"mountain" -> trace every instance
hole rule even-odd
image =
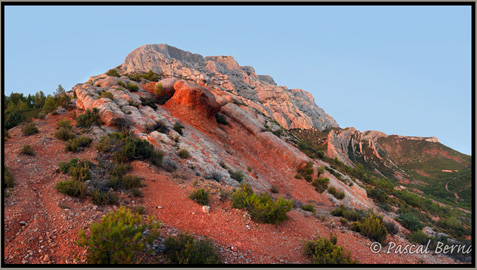
[[[306,139],[318,149],[325,151],[328,157],[337,159],[347,165],[354,167],[361,163],[366,169],[384,177],[398,181],[405,186],[416,188],[428,195],[432,195],[436,199],[450,203],[454,203],[469,208],[472,202],[471,169],[472,160],[470,156],[458,152],[442,144],[434,137],[423,137],[390,135],[377,131],[367,131],[361,132],[353,128],[339,129],[335,128],[322,132],[311,130],[299,132],[296,134]]]
[[[166,263],[172,260],[168,246],[180,233],[189,232],[198,239],[208,236],[212,244],[203,250],[216,253],[224,263],[308,263],[322,259],[323,254],[310,255],[310,243],[304,245],[304,241],[321,237],[328,239],[332,259],[341,262],[353,262],[344,255],[365,264],[380,263],[445,263],[470,262],[471,258],[462,254],[402,254],[381,252],[378,257],[370,248],[373,242],[405,244],[442,241],[449,244],[468,244],[471,233],[471,213],[462,207],[472,199],[467,196],[471,183],[470,158],[442,145],[434,138],[403,137],[375,131],[360,132],[353,128],[341,129],[333,118],[316,105],[313,97],[303,90],[277,86],[270,76],[256,74],[252,67],[241,66],[230,56],[204,57],[163,44],[142,46],[126,56],[124,63],[52,97],[12,95],[5,100],[12,125],[4,142],[5,168],[4,198],[5,264],[88,263],[97,257],[90,255],[98,249],[77,245],[79,231],[86,230],[86,236],[96,233],[91,224],[107,222],[103,217],[117,212],[122,206],[143,218],[154,216],[161,221],[161,235],[146,246],[153,254],[131,257],[142,263]],[[122,221],[110,223],[107,232],[123,230]],[[29,109],[29,103],[38,116],[25,123]],[[148,230],[133,234],[132,242],[148,234]],[[439,201],[433,199],[444,190],[451,195]],[[116,238],[123,234],[113,233]]]

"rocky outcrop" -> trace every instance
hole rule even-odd
[[[206,88],[199,85],[181,80],[174,83],[174,93],[171,99],[165,104],[166,108],[179,114],[187,118],[197,118],[212,119],[216,113],[220,110],[221,106],[216,100],[213,94]]]
[[[205,57],[195,54],[164,44],[158,45],[144,45],[131,52],[126,58],[123,64],[118,67],[119,73],[136,73],[152,71],[167,77],[191,80],[197,83],[228,92],[236,96],[238,100],[274,119],[286,128],[316,128],[321,131],[332,127],[338,127],[337,122],[322,109],[316,105],[311,94],[299,89],[289,89],[283,86],[278,86],[270,76],[264,75],[257,75],[252,67],[239,65],[232,56],[213,56]]]

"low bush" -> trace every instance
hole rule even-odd
[[[304,242],[303,246],[304,254],[312,259],[312,264],[356,264],[359,262],[352,259],[349,251],[345,251],[343,247],[336,246],[336,242],[327,239],[323,237],[318,236],[316,240],[309,240]]]
[[[153,124],[147,124],[146,127],[146,131],[150,133],[150,132],[155,131],[157,131],[161,133],[166,134],[170,131],[169,130],[165,124],[161,121],[158,121]]]
[[[15,179],[13,174],[10,170],[9,167],[5,166],[4,169],[4,180],[3,187],[5,188],[9,188],[13,187],[15,183]]]
[[[270,195],[263,193],[259,195],[256,195],[247,183],[243,183],[240,188],[235,191],[232,195],[232,207],[242,209],[246,209],[254,220],[271,224],[283,222],[287,217],[287,213],[293,208],[293,204],[292,200],[288,200],[281,198],[274,200]]]
[[[184,127],[181,123],[177,122],[173,125],[173,129],[177,132],[182,136],[183,135],[183,131]]]
[[[21,150],[21,154],[23,154],[27,155],[34,156],[35,154],[31,146],[29,145],[24,145]]]
[[[348,208],[342,205],[339,206],[330,212],[334,216],[338,216],[343,217],[348,220],[351,221],[356,221],[367,216],[365,212],[361,210],[356,210]]]
[[[152,255],[154,252],[152,244],[160,235],[160,222],[157,222],[154,217],[147,217],[147,220],[143,220],[142,216],[137,213],[133,215],[130,211],[121,206],[121,207],[105,216],[102,217],[100,223],[93,223],[90,227],[90,232],[87,236],[83,230],[80,230],[79,235],[78,245],[82,247],[87,247],[87,263],[92,264],[128,264],[143,263],[146,261],[146,257]]]
[[[221,114],[217,113],[216,112],[215,116],[217,123],[224,125],[228,125],[228,122],[225,116]]]
[[[131,175],[127,174],[129,175],[124,175],[122,178],[122,183],[124,187],[128,189],[137,188],[141,187],[142,185],[141,179],[139,177]]]
[[[209,191],[207,191],[203,188],[201,188],[194,191],[190,194],[189,198],[195,201],[201,205],[207,205],[209,201]]]
[[[75,138],[76,135],[75,134],[71,132],[71,129],[64,127],[60,127],[54,134],[56,138],[61,139],[59,140],[67,141],[71,139]]]
[[[119,117],[115,118],[114,118],[112,122],[113,125],[119,128],[120,131],[128,131],[130,129],[130,125],[127,119]],[[127,113],[130,114],[130,112]]]
[[[149,158],[149,161],[154,165],[158,167],[162,167],[163,165],[163,158],[164,156],[162,151],[158,150],[154,150]]]
[[[328,188],[329,180],[328,178],[316,178],[312,183],[312,184],[317,192],[322,193]]]
[[[302,209],[303,210],[314,213],[316,213],[316,211],[313,205],[309,204],[306,204],[301,207]]]
[[[65,180],[67,181],[63,181],[57,182],[55,186],[58,191],[64,194],[75,197],[85,198],[87,194],[86,184],[85,186],[84,182],[72,180]]]
[[[271,190],[270,191],[275,194],[279,192],[276,186],[272,185],[271,188]]]
[[[70,130],[73,128],[71,124],[70,120],[62,119],[57,122],[57,129],[64,128]]]
[[[207,179],[211,179],[217,182],[221,182],[222,180],[222,176],[218,171],[214,171],[210,173],[206,178]]]
[[[72,168],[82,168],[84,167],[89,168],[90,166],[90,162],[86,160],[80,160],[77,158],[73,158],[66,162],[60,162],[59,164],[59,168],[61,172],[65,174],[70,173]]]
[[[392,222],[387,222],[385,221],[384,223],[387,231],[390,235],[394,235],[398,233],[399,232],[399,228],[398,227],[395,223],[391,221]]]
[[[190,153],[185,149],[179,149],[179,151],[177,153],[180,158],[185,159],[189,158],[190,157]]]
[[[128,74],[129,79],[138,82],[143,78],[150,81],[157,81],[161,78],[151,70],[148,70],[150,71],[146,73],[132,74]]]
[[[355,222],[351,224],[350,229],[358,232],[364,236],[370,239],[378,242],[384,244],[388,233],[382,218],[374,214],[367,217]]]
[[[213,246],[211,242],[208,238],[204,238],[199,240],[195,240],[193,236],[187,233],[182,233],[175,237],[170,236],[166,239],[164,244],[165,246],[165,253],[170,260],[174,263],[181,264],[221,264],[220,258],[215,251]]]
[[[82,166],[72,167],[69,168],[69,173],[71,176],[73,181],[74,180],[83,182],[89,179],[91,179],[91,171],[89,170],[89,166],[86,164],[84,162]]]
[[[111,69],[107,71],[106,74],[106,75],[116,77],[120,77],[120,75],[117,70],[113,69]]]
[[[403,227],[407,228],[408,229],[413,232],[416,231],[421,230],[424,226],[420,221],[418,217],[415,215],[411,213],[401,213],[399,217],[399,221]]]
[[[304,177],[307,182],[311,182],[312,181],[312,177],[314,173],[313,164],[311,161],[307,163],[303,168],[299,168],[297,172],[302,176]]]
[[[87,128],[92,127],[90,126],[94,124],[99,125],[103,124],[99,116],[99,112],[97,108],[93,108],[92,110],[87,109],[84,113],[77,116],[76,121],[76,126],[78,127]]]
[[[173,171],[177,170],[177,164],[172,160],[168,158],[164,158],[162,163],[162,167],[167,171],[169,172],[173,172]]]
[[[371,198],[376,202],[383,203],[388,203],[390,200],[389,196],[383,190],[379,188],[373,188],[369,190],[367,190],[367,196]]]
[[[234,179],[239,182],[239,183],[243,181],[244,177],[244,175],[242,171],[240,170],[229,170],[230,177],[233,179]]]
[[[140,96],[140,100],[143,106],[148,106],[154,109],[154,110],[157,109],[157,105],[155,104],[158,103],[154,100],[148,99],[141,97]]]
[[[21,129],[23,135],[28,136],[38,133],[39,133],[39,130],[35,124],[36,123],[30,122],[32,123],[24,124]]]
[[[130,83],[129,82],[126,86],[126,88],[132,92],[136,92],[140,89],[139,88],[136,84]]]
[[[91,191],[91,198],[92,202],[96,205],[110,205],[117,204],[119,200],[118,195],[115,193],[111,191],[103,191],[99,189],[98,189]]]
[[[328,188],[328,192],[334,196],[336,198],[340,200],[341,200],[345,197],[345,193],[342,191],[336,191],[338,190],[334,187],[332,186]]]
[[[92,139],[86,136],[82,135],[82,136],[68,140],[66,146],[65,145],[65,150],[66,152],[70,151],[72,152],[76,152],[80,150],[85,147],[87,147],[91,144],[92,140]]]
[[[113,100],[114,98],[113,94],[111,92],[107,91],[103,92],[101,94],[102,99],[103,98],[107,98]]]

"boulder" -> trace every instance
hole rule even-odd
[[[216,100],[213,94],[205,87],[189,82],[182,80],[178,80],[174,85],[175,92],[171,99],[166,103],[166,107],[182,115],[187,115],[191,118],[211,118],[220,110],[221,106]]]

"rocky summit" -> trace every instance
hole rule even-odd
[[[289,89],[285,86],[277,86],[272,77],[265,75],[257,75],[253,67],[249,66],[240,66],[232,56],[212,56],[204,57],[198,54],[187,52],[166,44],[158,45],[145,45],[138,48],[128,54],[123,64],[117,68],[123,73],[146,72],[151,71],[169,77],[185,79],[233,94],[240,101],[274,119],[285,128],[315,128],[321,131],[333,127],[338,127],[338,123],[322,109],[316,105],[313,96],[309,93],[300,89]]]
[[[124,63],[75,86],[66,92],[60,86],[55,97],[45,97],[42,92],[33,97],[13,94],[5,99],[8,128],[4,146],[5,163],[4,186],[4,264],[166,264],[175,263],[278,264],[326,263],[399,264],[442,264],[469,263],[472,259],[468,254],[406,253],[372,249],[378,242],[380,247],[419,245],[431,241],[434,248],[438,240],[447,245],[469,245],[471,232],[471,158],[442,145],[434,138],[405,137],[374,131],[361,132],[353,128],[341,129],[333,118],[316,105],[313,97],[303,90],[278,86],[270,76],[256,74],[252,67],[239,65],[230,55],[205,57],[163,44],[141,46],[127,55]]]

